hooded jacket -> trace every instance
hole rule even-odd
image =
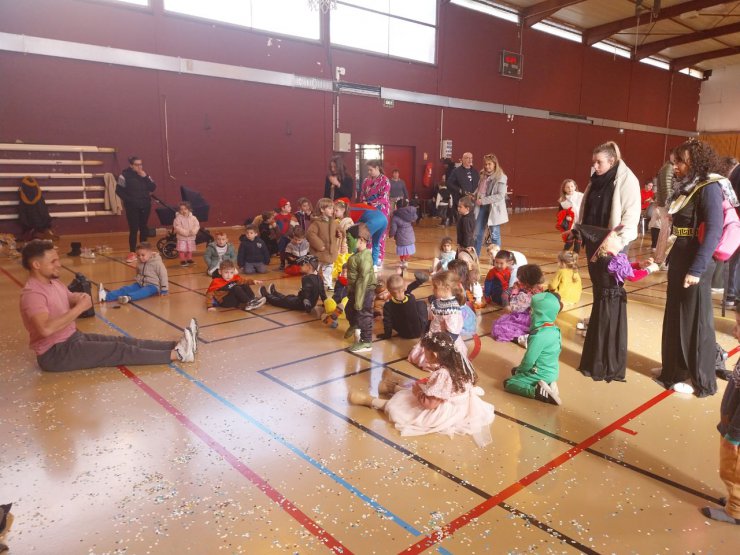
[[[150,195],[156,189],[156,185],[149,175],[141,177],[132,168],[126,168],[119,177],[116,189],[116,194],[124,201],[124,206],[143,207],[150,206],[151,202]]]
[[[226,248],[226,252],[221,259],[217,251],[215,240],[207,245],[204,255],[204,260],[206,263],[208,271],[218,269],[221,261],[230,260],[236,263],[237,261],[236,251],[231,243],[227,243]]]
[[[397,209],[393,214],[389,234],[389,236],[395,239],[397,246],[407,246],[415,244],[415,235],[412,223],[417,220],[417,210],[415,206],[406,206]]]
[[[560,303],[557,297],[548,291],[533,296],[531,302],[531,324],[526,353],[518,368],[518,372],[535,370],[543,374],[553,373],[557,374],[559,367],[559,357],[561,350],[561,331],[554,323],[560,308]]]
[[[142,286],[151,285],[157,286],[160,292],[168,290],[168,272],[159,254],[152,251],[152,256],[148,261],[144,262],[139,261],[137,264],[137,273],[135,279],[136,283]]]

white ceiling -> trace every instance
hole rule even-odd
[[[545,19],[576,29],[582,33],[586,44],[606,40],[611,40],[629,48],[636,60],[651,55],[668,60],[676,70],[689,67],[705,70],[740,65],[740,0],[725,2],[709,0],[495,0],[492,4],[505,5],[518,11],[523,25],[530,26]]]

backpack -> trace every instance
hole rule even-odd
[[[76,293],[85,293],[91,296],[92,289],[91,282],[81,273],[76,273],[75,277],[68,287],[68,291]],[[87,318],[92,317],[96,314],[95,313],[94,305],[79,316],[82,318]]]
[[[718,244],[713,254],[713,258],[718,261],[723,262],[729,260],[740,246],[740,220],[735,209],[725,196],[722,203],[723,213],[723,227],[721,236]],[[699,225],[697,234],[700,243],[702,243],[704,238],[704,223]],[[696,190],[708,184],[720,181],[715,178],[703,184],[697,185]]]

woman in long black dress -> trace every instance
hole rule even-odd
[[[669,212],[672,216],[672,231],[677,238],[671,250],[667,294],[662,333],[662,370],[658,379],[665,387],[684,393],[693,393],[698,397],[713,395],[717,389],[715,371],[715,352],[716,344],[711,294],[711,281],[715,266],[712,256],[717,247],[722,232],[723,222],[721,175],[711,173],[716,168],[717,157],[710,145],[697,141],[687,141],[674,150],[674,180],[673,194],[669,201]],[[698,238],[698,227],[704,223],[703,243]]]

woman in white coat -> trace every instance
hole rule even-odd
[[[491,241],[500,247],[501,241],[500,226],[508,221],[508,213],[506,205],[507,185],[507,177],[498,163],[497,157],[493,154],[488,154],[483,157],[484,161],[483,169],[480,174],[480,178],[475,200],[476,228],[475,244],[476,252],[480,255],[482,243],[487,226],[491,233]]]

